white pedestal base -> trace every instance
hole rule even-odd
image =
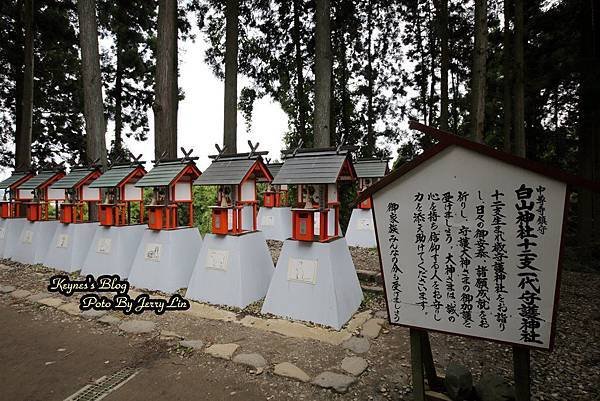
[[[354,209],[352,212],[345,236],[347,242],[349,246],[368,248],[375,248],[377,245],[372,214],[372,210]]]
[[[148,225],[143,224],[138,224],[138,225],[111,227],[98,226],[96,230],[90,247],[84,262],[81,274],[84,275],[90,274],[96,277],[103,275],[110,275],[117,274],[122,279],[128,278],[139,244]]]
[[[153,290],[158,290],[170,293],[186,287],[190,279],[194,266],[202,245],[202,238],[197,228],[191,227],[171,230],[156,231],[148,229],[144,231],[143,237],[138,247],[128,280],[133,286]]]
[[[262,231],[266,239],[273,240],[284,241],[292,236],[292,220],[291,209],[288,207],[280,207],[272,208],[260,207],[257,218],[257,226],[260,231]]]
[[[20,239],[20,237],[23,227],[27,221],[25,218],[9,218],[0,220],[0,258],[11,258],[14,253],[15,248]]]
[[[95,232],[98,226],[96,221],[91,223],[79,223],[65,224],[59,223],[51,240],[48,246],[48,251],[44,259],[43,263],[48,267],[67,272],[73,272],[81,269],[91,244]]]
[[[60,222],[55,220],[49,221],[40,221],[32,222],[25,220],[18,238],[10,256],[12,259],[21,263],[32,264],[44,263],[48,251],[54,234],[61,224]],[[8,247],[5,253],[9,253]]]
[[[272,259],[262,232],[258,231],[237,236],[206,234],[187,289],[186,298],[214,304],[243,308],[265,296],[274,270]]]
[[[332,327],[338,330],[348,321],[358,308],[362,300],[362,292],[346,242],[344,238],[340,238],[327,243],[305,242],[290,240],[285,241],[270,285],[261,312],[301,320],[317,323]]]

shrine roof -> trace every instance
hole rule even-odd
[[[167,186],[171,184],[173,180],[183,172],[187,167],[191,165],[195,167],[195,163],[191,160],[187,159],[176,159],[178,160],[166,161],[162,161],[151,170],[134,185],[137,187],[144,187]]]
[[[283,164],[272,183],[276,185],[281,184],[330,184],[337,182],[345,162],[348,161],[353,174],[355,174],[350,157],[350,151],[346,149],[324,148],[326,149],[300,149],[295,152],[291,151],[284,151],[285,158]]]
[[[67,175],[60,179],[50,186],[50,189],[70,189],[75,187],[87,179],[89,175],[97,171],[99,171],[97,167],[80,167],[78,168],[73,168]]]
[[[0,189],[5,189],[9,188],[13,185],[21,180],[31,173],[27,171],[23,172],[23,171],[20,172],[14,171],[11,176],[1,182],[0,183]]]
[[[123,165],[118,165],[114,166],[108,170],[101,176],[97,179],[91,183],[90,188],[110,188],[115,187],[121,184],[124,179],[125,179],[137,169],[141,166],[138,165],[125,164]]]
[[[213,162],[194,183],[194,185],[237,185],[241,183],[255,163],[258,162],[263,165],[261,154],[240,153],[242,154],[223,155],[219,157],[213,156]],[[269,181],[273,177],[267,177]],[[259,152],[263,154],[267,152]]]
[[[44,170],[46,171],[41,171],[35,176],[30,179],[20,186],[19,189],[28,190],[33,190],[43,185],[47,182],[54,178],[60,171],[48,170]]]
[[[354,165],[358,178],[379,178],[383,177],[387,174],[388,170],[388,159],[364,159],[355,161]]]

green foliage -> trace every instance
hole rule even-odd
[[[193,186],[193,193],[194,217],[194,225],[200,229],[200,233],[205,234],[211,231],[212,226],[211,209],[208,207],[216,203],[217,195],[217,187],[213,186]]]

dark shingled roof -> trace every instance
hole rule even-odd
[[[44,184],[55,176],[58,173],[55,171],[41,171],[35,176],[28,180],[19,187],[19,190],[23,189],[24,190],[31,190],[35,189]]]
[[[370,160],[359,160],[354,163],[354,167],[356,171],[358,178],[380,178],[385,176],[387,172],[388,162],[387,160],[375,159]]]
[[[320,149],[312,151],[303,149],[294,156],[290,155],[285,159],[283,165],[272,183],[276,185],[285,184],[332,184],[337,182],[337,179],[345,160],[349,157],[349,152],[345,150],[336,151],[335,149],[331,150],[326,150]]]
[[[9,177],[0,183],[0,189],[6,189],[10,187],[17,182],[26,176],[30,172],[13,172],[13,174]]]
[[[274,178],[277,174],[278,174],[283,164],[284,163],[270,163],[265,166],[268,168]]]
[[[82,181],[90,174],[96,170],[86,167],[84,168],[75,168],[71,170],[71,172],[50,186],[50,189],[70,189],[76,186]]]
[[[167,186],[188,166],[188,162],[183,162],[180,160],[174,160],[176,161],[161,162],[151,170],[134,185],[137,187],[144,187]]]
[[[90,184],[89,188],[110,188],[115,187],[118,185],[137,168],[137,166],[125,165],[121,165],[119,166],[115,166],[108,170],[102,175],[97,179]]]
[[[258,156],[248,157],[248,154],[234,154],[230,155],[226,155],[214,160],[211,164],[198,179],[197,178],[193,185],[237,185],[241,183],[243,179],[256,161],[260,159],[263,160]]]

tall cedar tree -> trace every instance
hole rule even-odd
[[[515,0],[515,22],[514,45],[514,76],[515,80],[514,87],[514,135],[515,139],[514,148],[515,153],[519,156],[526,157],[525,111],[525,89],[524,74],[525,66],[524,53],[525,41],[524,0]]]
[[[238,38],[239,0],[227,0],[225,10],[226,20],[225,65],[224,102],[224,119],[223,144],[226,148],[226,153],[237,153],[237,85],[238,63]]]
[[[484,127],[486,96],[486,59],[488,43],[487,32],[487,0],[475,0],[475,25],[474,34],[475,36],[473,54],[473,62],[471,92],[471,127],[473,138],[479,142],[484,142]]]
[[[176,121],[178,96],[176,83],[177,69],[177,2],[169,0],[159,0],[158,27],[156,62],[155,97],[153,108],[154,112],[155,136],[155,159],[162,158],[173,159],[177,157],[177,136]]]
[[[20,101],[21,113],[20,128],[16,131],[15,166],[16,170],[25,170],[31,167],[32,120],[33,118],[33,101],[34,79],[34,35],[33,30],[34,8],[34,0],[24,0],[24,54],[23,84]]]
[[[314,121],[314,144],[317,148],[330,146],[331,102],[331,85],[332,67],[331,44],[330,13],[330,0],[316,0],[315,21],[315,98]]]

